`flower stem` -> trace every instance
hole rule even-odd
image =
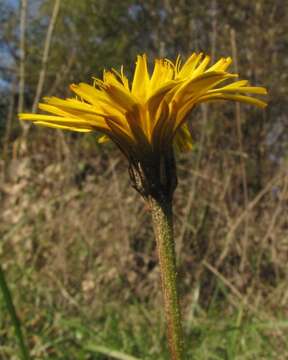
[[[177,276],[175,250],[175,246],[173,236],[173,226],[172,203],[171,199],[158,200],[150,197],[149,200],[157,246],[158,254],[160,265],[161,278],[164,303],[166,319],[168,327],[167,331],[168,333],[169,348],[172,360],[184,360],[184,345],[181,321],[181,316],[177,286]]]
[[[27,347],[26,347],[23,336],[21,328],[21,324],[16,312],[13,302],[12,297],[5,279],[4,270],[3,272],[2,268],[0,264],[0,289],[2,290],[3,296],[5,302],[13,324],[15,330],[15,334],[17,338],[19,345],[22,360],[29,360],[30,358]]]

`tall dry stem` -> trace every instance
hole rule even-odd
[[[18,113],[19,113],[23,112],[24,108],[24,101],[25,79],[25,60],[26,56],[25,49],[25,34],[26,30],[27,10],[27,0],[21,0],[20,7],[20,42],[19,46],[20,48],[20,52],[19,56],[20,58],[19,69],[19,73],[18,96]],[[29,126],[27,123],[21,121],[20,123],[22,127],[23,131]]]
[[[242,180],[242,184],[244,201],[244,211],[246,210],[249,202],[248,191],[247,178],[245,161],[244,157],[243,140],[241,120],[241,111],[239,103],[235,103],[236,119],[236,123],[238,142],[239,149],[240,155],[240,168]],[[242,271],[244,268],[247,256],[248,226],[248,217],[246,217],[244,224],[244,232],[242,242],[242,246],[243,250],[242,255],[240,267]],[[238,73],[238,59],[236,38],[236,34],[234,29],[230,29],[230,37],[232,53],[234,64],[235,73]]]
[[[47,31],[44,47],[42,60],[42,64],[40,72],[35,96],[32,107],[32,113],[35,113],[37,109],[37,106],[41,96],[43,88],[46,75],[49,53],[53,32],[59,11],[61,0],[55,0],[53,8],[52,14]]]

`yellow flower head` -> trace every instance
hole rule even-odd
[[[148,158],[162,157],[173,145],[181,151],[189,150],[191,146],[191,137],[186,122],[191,111],[196,105],[203,102],[219,100],[231,100],[243,102],[265,108],[266,103],[247,94],[267,94],[266,89],[262,87],[255,87],[248,85],[248,80],[233,81],[239,75],[228,73],[227,69],[231,63],[231,58],[222,58],[209,68],[210,56],[193,53],[183,65],[179,56],[175,63],[167,59],[156,59],[152,75],[148,71],[146,55],[138,55],[132,82],[126,77],[122,67],[120,73],[113,69],[109,71],[104,71],[103,79],[94,79],[93,85],[83,83],[71,85],[71,90],[75,93],[76,97],[64,99],[53,97],[44,97],[44,103],[39,103],[39,108],[51,114],[33,114],[25,113],[19,114],[20,120],[29,120],[39,125],[81,132],[98,132],[102,134],[98,141],[112,140],[121,150],[129,160],[135,163],[140,163]],[[225,85],[221,84],[225,81],[229,81]]]

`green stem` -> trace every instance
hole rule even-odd
[[[5,275],[0,264],[0,287],[2,291],[3,295],[4,301],[5,302],[13,324],[16,336],[18,341],[22,359],[25,360],[29,360],[30,358],[27,347],[26,347],[23,336],[21,328],[21,324],[16,312],[13,302],[12,297],[5,279]]]
[[[173,226],[172,203],[170,200],[155,200],[155,198],[150,198],[149,201],[151,210],[154,229],[157,245],[158,255],[159,259],[163,294],[166,319],[168,327],[168,337],[171,359],[176,360],[184,360],[184,345],[181,321],[181,314],[177,286],[177,275],[175,251],[175,246],[173,236]]]

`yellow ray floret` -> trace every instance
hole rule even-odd
[[[247,80],[233,81],[239,74],[231,74],[227,70],[233,60],[229,57],[219,59],[216,63],[209,67],[210,57],[201,53],[194,53],[182,64],[180,56],[178,56],[175,63],[168,59],[156,59],[152,73],[149,73],[146,55],[138,55],[134,75],[130,84],[128,78],[124,73],[123,66],[119,72],[114,69],[110,71],[104,71],[102,79],[94,79],[93,86],[85,83],[73,84],[69,88],[76,94],[74,98],[62,99],[55,97],[44,98],[44,103],[39,103],[39,109],[51,114],[18,114],[21,120],[29,120],[38,125],[81,132],[91,132],[95,131],[100,133],[99,142],[105,142],[110,139],[116,144],[127,157],[139,161],[150,156],[159,156],[174,144],[175,148],[180,151],[191,150],[192,142],[190,131],[186,123],[192,110],[197,105],[204,102],[224,100],[231,100],[250,104],[262,108],[266,107],[266,102],[250,95],[267,95],[267,90],[262,87],[255,87],[249,84]]]

